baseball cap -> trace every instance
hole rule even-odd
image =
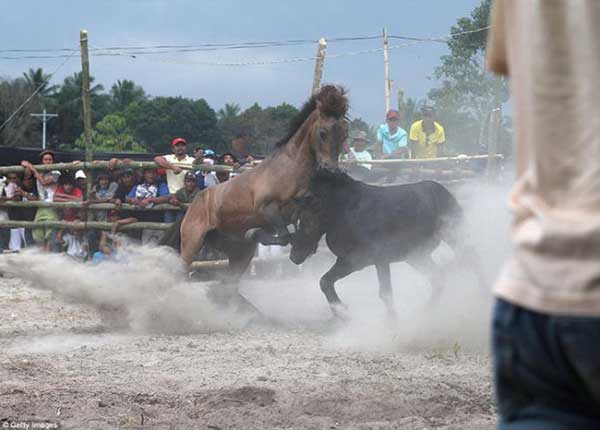
[[[207,157],[214,157],[216,156],[215,152],[211,149],[205,149],[204,152],[204,156]]]
[[[172,146],[175,146],[181,143],[183,144],[187,144],[186,140],[182,138],[176,138],[172,140]]]
[[[75,174],[75,179],[83,179],[88,178],[83,170],[77,170]]]
[[[386,120],[395,119],[399,119],[399,112],[396,110],[389,110],[386,115]]]

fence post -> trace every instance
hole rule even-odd
[[[318,44],[317,58],[316,61],[313,81],[311,94],[314,94],[318,92],[320,87],[322,76],[327,44],[325,38],[320,38]]]
[[[385,98],[386,114],[391,108],[391,98],[392,86],[390,76],[390,67],[388,53],[388,41],[387,30],[385,27],[383,30],[383,51],[384,61],[385,83],[384,81]]]
[[[86,164],[91,163],[93,158],[92,149],[92,137],[91,114],[90,81],[88,47],[88,34],[86,30],[80,30],[80,46],[82,69],[82,98],[83,112],[85,155],[85,160]],[[85,194],[87,200],[90,194],[93,181],[93,177],[92,172],[86,169],[86,187]]]
[[[490,116],[490,124],[488,134],[488,149],[487,172],[488,179],[492,179],[496,171],[496,167],[497,161],[496,162],[497,149],[498,137],[500,129],[501,113],[501,106],[496,108],[492,109]]]

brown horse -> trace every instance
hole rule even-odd
[[[347,137],[347,124],[346,117],[348,102],[343,89],[330,85],[325,86],[308,100],[290,126],[289,134],[277,144],[273,153],[258,166],[216,186],[204,190],[195,199],[185,214],[180,227],[180,249],[182,257],[188,265],[207,242],[225,252],[229,259],[229,274],[237,281],[249,265],[255,253],[256,242],[244,238],[248,230],[261,227],[273,230],[282,238],[288,235],[286,224],[288,217],[287,207],[292,200],[305,194],[312,175],[319,168],[336,169],[343,143]]]

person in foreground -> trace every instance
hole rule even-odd
[[[495,384],[500,429],[588,430],[600,428],[600,157],[600,87],[597,82],[600,72],[600,2],[596,0],[561,1],[495,0],[492,11],[492,25],[488,40],[487,65],[491,71],[511,76],[515,132],[516,178],[510,197],[510,207],[514,214],[512,229],[513,254],[493,288],[496,297],[492,337]]]

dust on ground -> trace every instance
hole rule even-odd
[[[488,333],[491,298],[489,287],[482,291],[464,269],[449,273],[446,288],[436,307],[425,307],[430,291],[427,281],[402,262],[391,267],[398,320],[389,320],[378,297],[375,271],[367,268],[337,283],[338,294],[349,307],[350,320],[344,323],[332,322],[328,306],[318,286],[318,279],[333,262],[330,254],[317,254],[300,271],[285,265],[274,280],[244,279],[242,292],[269,320],[269,324],[252,324],[248,317],[209,301],[210,282],[190,282],[177,256],[160,248],[134,248],[120,264],[80,265],[56,255],[33,253],[0,256],[0,271],[11,275],[0,280],[0,423],[31,419],[55,423],[69,429],[143,428],[256,429],[469,429],[486,430],[495,428]],[[507,216],[500,196],[488,189],[481,193],[467,205],[469,230],[487,267],[490,283],[505,253]],[[443,263],[450,258],[448,249],[440,248],[434,258]],[[111,317],[116,307],[123,318],[117,327]]]
[[[480,338],[467,346],[443,329],[438,340],[421,344],[388,327],[383,311],[365,325],[352,321],[347,325],[337,326],[329,321],[329,311],[316,284],[303,287],[296,281],[247,282],[243,293],[268,315],[281,323],[268,327],[220,327],[194,333],[177,335],[114,329],[104,323],[100,312],[91,306],[57,300],[52,293],[31,288],[22,279],[0,279],[0,420],[41,420],[60,423],[63,428],[98,428],[313,429],[493,429],[494,425],[488,354]],[[362,305],[377,313],[369,303],[349,300],[351,308]],[[376,296],[375,285],[371,282],[362,287]],[[298,311],[304,311],[306,318],[297,319]]]

